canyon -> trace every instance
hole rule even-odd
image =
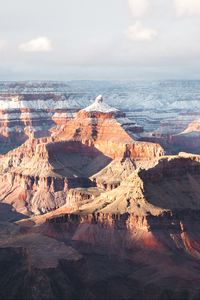
[[[132,119],[129,113],[115,107],[99,96],[92,102],[87,99],[82,102],[60,100],[61,95],[53,95],[51,90],[52,103],[39,95],[28,104],[23,102],[26,98],[13,100],[13,94],[1,113],[1,136],[7,139],[4,149],[11,150],[0,156],[0,268],[1,272],[0,287],[0,299],[7,299],[142,299],[146,300],[161,299],[198,299],[200,295],[199,282],[200,241],[199,236],[200,198],[200,155],[185,152],[185,148],[190,149],[198,148],[199,119],[194,120],[178,132],[173,132],[169,135],[152,135],[153,131],[146,132],[144,124]],[[10,107],[18,102],[19,116],[11,115]],[[44,113],[44,127],[39,117],[39,111],[34,115],[35,105]],[[20,140],[9,132],[18,126],[22,129],[19,132]],[[21,93],[21,86],[13,85],[14,92]],[[184,140],[188,134],[193,136],[193,140]],[[13,128],[8,132],[4,132],[4,128]],[[44,87],[49,94],[49,84]],[[29,110],[24,110],[23,105],[29,106]],[[181,135],[183,140],[175,140]],[[35,88],[31,82],[31,89]]]
[[[120,294],[120,299],[186,299],[199,299],[199,259],[200,255],[199,232],[199,215],[200,156],[182,153],[178,156],[162,157],[144,163],[138,162],[138,166],[128,174],[123,174],[124,178],[118,187],[105,189],[96,187],[82,188],[73,188],[69,190],[66,203],[59,208],[45,214],[28,217],[12,210],[9,224],[1,221],[0,264],[12,265],[12,269],[8,268],[6,272],[2,273],[2,283],[9,275],[11,281],[7,280],[2,291],[1,297],[8,297],[11,288],[13,300],[21,296],[37,299],[37,297],[57,299],[116,299]],[[17,289],[23,280],[26,284],[21,290]]]
[[[12,204],[17,211],[24,214],[35,213],[44,213],[57,208],[65,203],[68,190],[74,187],[91,187],[96,185],[94,178],[90,178],[105,167],[113,160],[122,160],[119,166],[120,172],[124,167],[124,172],[130,168],[129,173],[133,170],[134,161],[144,159],[149,160],[155,157],[160,156],[165,152],[158,144],[140,142],[134,141],[128,133],[123,129],[123,117],[127,123],[124,113],[104,105],[102,97],[96,99],[94,104],[107,109],[103,112],[99,111],[93,111],[88,114],[87,109],[80,110],[74,119],[68,121],[66,125],[60,129],[54,137],[35,139],[30,139],[19,147],[2,157],[0,165],[1,174],[0,181],[0,196],[3,203]],[[130,165],[122,162],[129,159]],[[133,125],[131,122],[131,129],[133,132]],[[105,183],[104,187],[109,184]]]
[[[134,138],[138,140],[157,142],[163,146],[167,154],[177,154],[182,150],[195,153],[200,154],[191,136],[184,147],[183,137],[175,136],[182,133],[188,126],[192,122],[200,119],[199,102],[199,81],[178,81],[136,82],[124,81],[120,82],[110,81],[78,81],[60,82],[42,81],[30,82],[0,82],[0,153],[5,153],[15,148],[23,143],[30,138],[48,137],[53,135],[70,120],[74,117],[76,112],[91,104],[97,94],[102,93],[105,97],[108,104],[126,112],[129,122],[135,123],[134,128]]]

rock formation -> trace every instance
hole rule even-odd
[[[56,137],[56,140],[76,140],[80,141],[84,144],[91,146],[93,146],[106,155],[113,159],[118,158],[124,158],[128,157],[133,160],[142,159],[150,159],[164,154],[163,149],[157,144],[134,141],[132,137],[129,135],[127,126],[128,122],[124,113],[109,106],[103,103],[103,99],[100,95],[92,105],[78,112],[75,119],[69,121],[66,126],[65,125]],[[133,124],[129,120],[129,124],[133,133]],[[122,127],[126,124],[126,130]]]
[[[135,168],[135,160],[143,159],[148,160],[163,155],[163,150],[159,145],[147,143],[135,142],[123,127],[122,122],[124,118],[127,126],[127,120],[124,113],[103,103],[102,97],[97,97],[95,103],[85,109],[78,112],[76,118],[68,121],[66,125],[51,137],[36,139],[30,139],[23,144],[18,148],[9,152],[1,158],[0,163],[0,198],[3,203],[10,204],[19,212],[25,214],[36,214],[45,213],[66,204],[68,191],[73,188],[87,188],[96,186],[103,189],[113,189],[120,185],[121,180],[130,174]],[[115,159],[110,165],[111,159]]]
[[[42,290],[36,280],[39,273],[49,287],[49,282],[55,284],[55,277],[59,276],[59,293],[57,289],[45,288],[49,294],[57,299],[63,293],[67,299],[73,296],[77,299],[98,299],[102,297],[106,299],[116,299],[119,292],[123,295],[121,299],[179,299],[198,299],[200,292],[197,286],[200,279],[198,270],[200,255],[199,229],[200,204],[199,192],[200,182],[200,156],[181,153],[177,156],[171,156],[159,158],[146,162],[138,161],[130,175],[124,176],[120,185],[111,191],[98,188],[76,188],[69,191],[67,204],[55,211],[42,216],[36,216],[30,219],[18,221],[18,225],[23,234],[13,232],[16,238],[7,240],[7,233],[6,233],[0,249],[6,249],[9,260],[13,257],[21,257],[22,253],[16,251],[16,247],[23,246],[26,251],[24,255],[30,266],[29,272],[36,283],[38,293],[42,294]],[[50,245],[51,252],[44,258],[44,252],[39,250],[44,243]],[[111,170],[115,169],[115,162],[113,166],[107,166],[104,174],[110,174]],[[54,276],[44,271],[49,265],[54,272]],[[73,245],[74,249],[67,249],[60,241]],[[71,294],[74,286],[78,288],[76,294]],[[0,258],[4,259],[5,255],[2,250]],[[37,265],[38,259],[42,260],[43,264]],[[20,260],[20,268],[26,269]],[[70,278],[69,287],[65,281]],[[33,251],[31,247],[33,241],[35,246]],[[14,272],[14,282],[18,281]],[[66,295],[66,286],[70,294]],[[72,209],[69,214],[69,205]],[[116,281],[119,289],[116,289]]]
[[[88,178],[97,172],[110,162],[110,158],[107,157],[94,148],[87,146],[75,141],[43,143],[35,144],[33,140],[32,148],[29,143],[10,153],[2,161],[2,174],[0,178],[0,196],[3,203],[11,204],[20,212],[25,214],[36,213],[34,214],[43,213],[53,210],[62,205],[66,202],[66,197],[68,190],[74,187],[87,187],[94,186],[94,182]],[[18,156],[22,149],[25,150],[21,156]]]
[[[137,141],[133,137],[139,129],[135,123],[130,121],[123,112],[104,103],[100,95],[94,103],[78,112],[75,118],[66,121],[66,114],[61,121],[56,121],[59,127],[53,132],[52,136],[40,138],[31,138],[19,147],[0,157],[0,268],[1,272],[0,289],[0,299],[25,299],[119,299],[142,299],[146,300],[161,299],[199,299],[200,291],[197,287],[200,281],[199,271],[200,249],[199,229],[200,205],[200,156],[183,152],[173,156],[165,156],[162,147],[157,144]]]

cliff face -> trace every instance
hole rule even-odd
[[[178,156],[164,157],[148,164],[140,167],[136,165],[136,170],[131,172],[129,176],[124,178],[119,186],[110,190],[95,188],[90,188],[86,189],[80,188],[70,189],[67,195],[65,206],[44,217],[42,223],[46,218],[46,222],[42,226],[42,232],[52,237],[68,239],[91,244],[95,247],[105,247],[115,255],[121,246],[125,252],[131,249],[145,249],[167,254],[170,250],[175,256],[182,251],[195,259],[200,259],[199,225],[198,221],[200,214],[200,199],[199,195],[200,179],[199,175],[200,169],[200,156],[190,155],[182,153]],[[40,217],[33,219],[36,223],[40,222]]]
[[[101,194],[92,201],[81,204],[77,198],[79,209],[82,213],[92,213],[98,211],[104,213],[131,213],[133,212],[138,215],[145,216],[149,213],[156,216],[167,210],[173,211],[179,209],[199,209],[200,200],[198,191],[200,182],[199,180],[200,162],[200,157],[189,155],[183,153],[178,156],[165,157],[151,162],[145,165],[144,163],[136,164],[136,170],[131,172],[129,176],[121,180],[120,185],[116,188],[102,192]],[[76,197],[74,197],[74,201],[76,201]]]
[[[71,214],[64,213],[64,209],[55,213],[47,219],[48,227],[48,234],[55,236],[54,225],[60,227],[59,234],[63,237],[67,236],[74,240],[86,242],[98,246],[103,245],[108,248],[117,252],[119,245],[123,244],[124,249],[147,248],[166,253],[169,249],[176,254],[180,251],[183,251],[196,259],[200,258],[199,226],[198,221],[200,213],[200,199],[199,195],[200,179],[199,175],[200,169],[200,156],[191,156],[183,153],[178,156],[166,157],[159,159],[152,164],[132,172],[130,176],[123,180],[120,186],[110,191],[101,191],[99,195],[96,190],[91,190],[84,193],[81,189],[76,189],[72,191],[68,201],[66,210],[71,206]]]
[[[55,138],[58,140],[76,140],[80,141],[84,144],[93,146],[106,155],[113,159],[118,158],[128,157],[135,160],[144,159],[150,159],[156,157],[162,156],[164,152],[161,146],[157,144],[134,141],[132,137],[127,133],[133,130],[134,125],[130,123],[130,130],[124,114],[111,108],[106,105],[98,104],[98,98],[94,104],[83,110],[77,113],[76,118],[68,122],[66,126],[65,125]],[[137,132],[138,128],[136,124],[136,128],[135,132]],[[122,127],[125,126],[126,130]],[[100,111],[96,111],[97,108]]]
[[[139,249],[156,251],[158,253],[167,254],[169,251],[176,255],[182,251],[191,257],[198,260],[200,259],[200,243],[198,235],[199,229],[199,222],[200,210],[183,209],[183,210],[168,211],[164,212],[157,216],[150,214],[143,216],[132,213],[117,214],[111,213],[96,213],[84,215],[68,214],[61,215],[47,219],[48,226],[44,227],[44,232],[51,236],[67,239],[71,239],[75,241],[82,241],[98,247],[107,248],[113,254],[117,254],[121,245],[121,250],[128,255],[125,251]],[[134,255],[129,256],[134,260]]]
[[[45,230],[49,235],[62,237],[67,240],[72,239],[74,244],[89,245],[89,255],[96,253],[106,254],[112,257],[112,255],[119,257],[115,264],[119,264],[127,258],[130,265],[129,274],[130,277],[126,277],[126,284],[128,284],[128,278],[134,278],[135,283],[131,290],[136,292],[135,297],[132,293],[131,299],[137,299],[138,297],[144,299],[183,299],[192,299],[194,295],[194,290],[197,298],[199,291],[194,287],[199,281],[199,273],[195,269],[199,263],[200,254],[199,231],[199,222],[200,210],[186,210],[170,212],[163,212],[158,216],[154,216],[150,214],[143,216],[132,213],[118,214],[106,213],[96,213],[85,215],[64,215],[48,219]],[[121,291],[127,290],[120,285]],[[141,290],[145,291],[142,294]],[[99,295],[102,295],[102,290]],[[126,265],[125,269],[128,270]]]
[[[71,188],[78,187],[89,187],[96,184],[88,178],[110,163],[110,159],[102,154],[97,149],[84,145],[79,142],[64,142],[38,143],[33,140],[31,145],[28,143],[22,146],[2,159],[2,174],[0,177],[0,198],[3,203],[11,204],[20,212],[24,214],[33,214],[43,213],[57,208],[65,204],[67,193]],[[18,156],[19,152],[23,155]],[[22,148],[25,151],[21,153]]]
[[[114,160],[103,169],[90,177],[92,183],[96,180],[97,186],[85,188],[85,184],[81,187],[69,187],[70,180],[63,186],[63,180],[70,178],[66,176],[58,176],[69,171],[69,162],[74,175],[78,172],[91,172],[92,168],[84,167],[83,163],[89,159],[91,165],[96,165],[99,158],[97,149],[79,143],[72,141],[37,145],[36,160],[30,169],[23,169],[24,173],[34,169],[35,174],[28,178],[16,174],[11,179],[9,174],[3,183],[14,180],[16,189],[13,195],[17,196],[17,185],[23,180],[27,180],[26,189],[30,189],[34,195],[30,203],[35,199],[35,209],[39,209],[43,198],[51,194],[55,197],[57,192],[64,194],[65,204],[57,209],[40,216],[34,216],[30,219],[24,219],[25,215],[17,216],[17,226],[13,228],[0,224],[1,233],[0,246],[0,266],[9,260],[13,267],[0,275],[4,279],[12,274],[12,281],[0,289],[0,297],[6,297],[11,289],[14,296],[35,299],[33,291],[37,289],[37,298],[45,294],[47,298],[62,299],[100,299],[116,299],[119,292],[124,295],[121,299],[143,299],[147,300],[160,299],[190,299],[199,297],[199,291],[196,287],[200,280],[199,273],[200,245],[199,233],[200,201],[199,195],[200,179],[200,156],[181,153],[177,156],[162,157],[149,161]],[[112,188],[101,187],[101,177],[107,182],[112,173],[116,176],[110,181],[120,178],[120,185]],[[62,171],[56,163],[65,162],[68,156],[70,158]],[[45,170],[54,174],[46,179],[42,174]],[[54,197],[47,201],[48,205],[57,203]],[[36,165],[42,161],[48,163],[42,167]],[[30,208],[26,197],[24,207]],[[11,194],[9,190],[5,199],[9,199]],[[40,188],[40,197],[36,195]],[[38,183],[31,181],[38,179]],[[0,203],[0,210],[2,205],[7,203]],[[16,286],[20,287],[21,294]]]
[[[89,256],[98,254],[117,257],[118,262],[128,260],[131,266],[130,277],[135,280],[135,288],[132,287],[132,291],[136,289],[138,293],[135,297],[132,293],[131,300],[140,297],[144,299],[163,299],[163,297],[175,299],[193,299],[194,291],[197,298],[199,292],[194,288],[200,279],[198,269],[200,254],[199,220],[200,214],[200,200],[199,195],[200,179],[199,175],[200,169],[200,157],[182,153],[178,156],[164,157],[135,171],[115,189],[111,191],[103,192],[99,195],[93,190],[84,192],[77,189],[73,190],[68,200],[68,205],[73,204],[75,211],[69,214],[59,211],[50,216],[46,216],[46,222],[40,225],[42,232],[50,237],[73,242],[73,245],[79,245],[81,249],[87,249]],[[146,290],[145,295],[140,290]],[[139,266],[139,271],[136,266]]]
[[[58,208],[66,203],[67,195],[69,190],[75,188],[85,188],[96,187],[106,190],[111,190],[117,187],[125,177],[129,176],[135,168],[135,160],[144,159],[149,160],[153,157],[159,157],[163,152],[162,148],[158,145],[147,143],[135,142],[123,127],[124,124],[133,126],[133,123],[128,123],[124,113],[107,105],[102,103],[102,97],[84,110],[80,111],[75,119],[67,122],[67,125],[52,136],[38,139],[34,138],[29,140],[16,149],[7,153],[0,161],[0,198],[3,203],[11,204],[21,213],[30,215],[44,213]],[[117,159],[110,166],[109,164],[113,158]],[[104,169],[107,165],[108,169]]]
[[[44,106],[45,101],[37,102],[37,106],[49,113],[57,126],[51,133],[52,137],[32,138],[16,149],[0,157],[0,299],[89,299],[93,300],[106,299],[121,299],[125,300],[136,299],[152,300],[169,299],[199,299],[200,293],[198,286],[200,281],[199,269],[200,249],[199,223],[200,211],[200,156],[183,153],[175,156],[161,156],[164,150],[157,144],[136,141],[136,134],[143,129],[125,117],[124,113],[103,103],[102,97],[98,97],[94,103],[77,113],[76,119],[70,119],[68,108],[64,110],[58,104],[60,96],[55,96],[53,103],[57,103],[56,110]],[[41,126],[30,114],[34,113],[32,102],[36,100],[31,98],[10,100],[9,105],[18,105],[24,126]],[[20,104],[29,99],[29,110],[25,110]],[[6,123],[1,126],[18,126],[17,123]]]
[[[83,226],[79,226],[79,231],[72,235],[80,222],[68,218],[68,224],[64,221],[51,222],[47,225],[52,228],[49,233],[53,234],[53,227],[56,234],[63,233],[65,243],[52,237],[48,237],[43,234],[24,231],[21,233],[14,228],[7,228],[7,232],[1,228],[1,234],[4,238],[0,245],[0,263],[1,269],[0,295],[2,299],[7,299],[12,294],[13,299],[36,299],[40,298],[55,299],[118,299],[119,294],[121,299],[142,299],[146,300],[161,299],[178,299],[176,300],[199,298],[198,284],[199,280],[198,261],[184,253],[181,248],[176,250],[166,243],[166,247],[159,247],[161,242],[155,240],[153,244],[153,236],[147,233],[143,237],[146,242],[142,244],[136,236],[131,238],[124,226],[128,216],[115,216],[111,217],[107,227],[102,225],[100,220],[94,220],[92,225],[89,221],[84,226],[88,228],[87,237],[89,243],[79,242],[80,237],[84,238],[80,231]],[[115,223],[115,228],[109,225]],[[74,246],[66,245],[67,242]],[[8,230],[10,235],[8,240]],[[73,240],[69,237],[73,235]]]

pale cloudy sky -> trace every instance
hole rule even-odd
[[[55,80],[86,79],[195,79],[200,78],[200,0],[5,0],[0,0],[0,80],[50,79]]]

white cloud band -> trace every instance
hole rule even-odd
[[[20,51],[29,52],[47,52],[51,51],[53,47],[52,44],[51,40],[50,40],[46,37],[39,37],[34,39],[33,39],[27,42],[23,43],[19,45],[19,49]]]

